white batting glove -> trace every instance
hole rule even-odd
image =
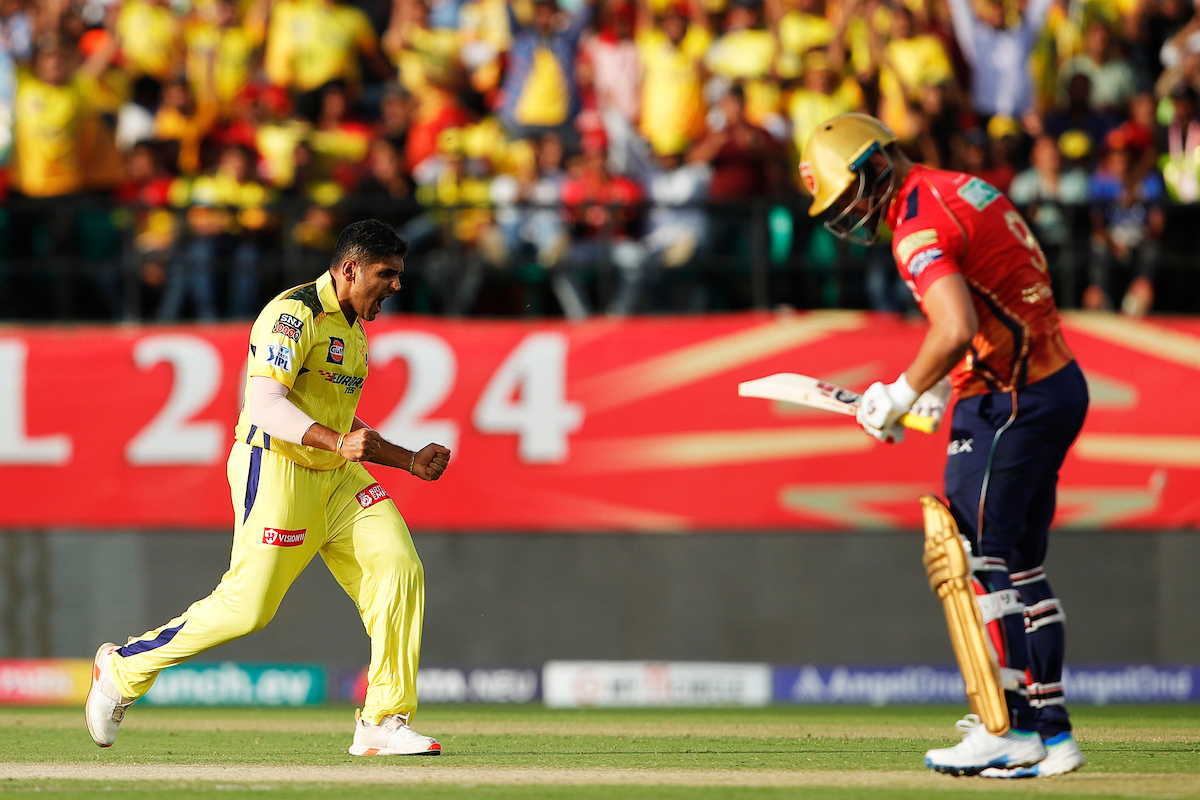
[[[894,443],[903,440],[903,428],[896,423],[899,417],[908,412],[919,395],[908,383],[903,373],[895,382],[886,385],[880,382],[873,383],[863,394],[856,417],[859,423],[867,433],[882,441]]]
[[[949,377],[945,376],[932,387],[920,395],[914,403],[909,413],[931,419],[933,423],[932,432],[936,432],[948,404],[952,392]]]

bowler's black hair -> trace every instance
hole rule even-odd
[[[370,219],[349,224],[342,231],[338,238],[330,263],[330,268],[335,270],[344,261],[353,260],[365,265],[383,261],[393,256],[405,257],[409,248],[408,242],[396,234],[392,227],[378,220]]]

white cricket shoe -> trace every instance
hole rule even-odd
[[[434,739],[417,733],[407,723],[408,715],[396,714],[384,717],[377,726],[361,718],[361,710],[355,709],[355,733],[353,743],[349,750],[350,754],[360,756],[395,755],[440,755],[442,745]]]
[[[1009,779],[1020,778],[1049,777],[1068,773],[1076,770],[1083,766],[1086,760],[1079,748],[1071,732],[1063,732],[1044,741],[1047,752],[1046,758],[1031,766],[1007,769],[989,768],[979,773],[980,777]]]
[[[120,724],[125,714],[126,709],[135,699],[123,697],[111,679],[111,664],[116,645],[112,643],[104,643],[98,649],[94,659],[92,678],[85,704],[85,719],[90,735],[96,744],[101,747],[109,747],[115,742]]]
[[[1011,730],[1000,736],[989,733],[976,714],[969,714],[955,724],[957,729],[964,733],[963,740],[953,747],[928,750],[925,757],[925,765],[936,771],[957,776],[975,775],[990,767],[1007,768],[1023,767],[1038,763],[1046,757],[1046,750],[1039,735],[1032,731]]]

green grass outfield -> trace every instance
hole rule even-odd
[[[132,706],[115,747],[100,750],[89,740],[80,709],[0,709],[0,793],[49,792],[63,798],[114,798],[116,790],[138,799],[206,796],[337,800],[355,797],[602,800],[617,798],[811,798],[819,800],[1054,797],[1059,798],[1200,798],[1200,706],[1080,707],[1074,711],[1077,737],[1089,760],[1081,772],[1050,779],[1003,781],[935,775],[921,765],[926,748],[954,743],[958,707],[783,707],[719,710],[550,710],[537,706],[427,706],[420,711],[416,729],[440,738],[445,752],[440,757],[356,758],[348,755],[353,709],[339,706],[304,709],[172,709]]]

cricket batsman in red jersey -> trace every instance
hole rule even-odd
[[[1077,770],[1085,761],[1072,735],[1062,689],[1063,613],[1043,570],[1060,466],[1083,425],[1089,400],[1084,377],[1062,335],[1044,254],[1023,218],[1000,191],[975,176],[915,164],[897,147],[895,134],[874,117],[846,113],[818,125],[801,154],[800,174],[813,199],[810,216],[830,215],[825,227],[845,240],[873,244],[884,224],[893,231],[893,251],[898,269],[930,322],[924,341],[906,370],[891,383],[875,382],[864,393],[857,419],[867,433],[887,443],[900,442],[905,432],[896,419],[909,411],[941,419],[952,388],[956,398],[944,477],[949,511],[968,547],[969,574],[995,675],[1001,724],[971,714],[958,725],[964,736],[959,745],[927,751],[925,765],[942,773],[1002,778],[1043,777]]]

